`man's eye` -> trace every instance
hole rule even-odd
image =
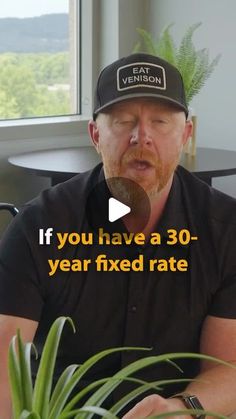
[[[134,121],[132,120],[119,120],[118,123],[122,125],[130,125],[134,124]]]
[[[121,122],[124,123],[132,123],[135,121],[133,119],[129,118],[128,118],[121,119]]]
[[[167,121],[163,119],[156,119],[152,121],[155,123],[164,124],[168,123],[167,122]]]

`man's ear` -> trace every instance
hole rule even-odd
[[[193,125],[191,120],[187,120],[186,122],[184,134],[183,139],[183,145],[185,145],[190,137],[192,137]]]
[[[99,136],[99,130],[96,121],[92,120],[90,120],[88,124],[88,130],[89,134],[94,146],[95,146],[96,150],[98,153],[99,155],[100,151]]]

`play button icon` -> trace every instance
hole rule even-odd
[[[114,198],[109,198],[108,206],[109,204],[108,211],[108,218],[110,222],[113,222],[121,218],[131,212],[131,208],[127,205],[126,205]]]
[[[148,222],[150,215],[150,204],[149,197],[141,186],[132,180],[127,178],[119,177],[104,178],[103,172],[101,172],[97,182],[89,188],[85,207],[86,221],[88,225],[94,232],[99,234],[100,229],[106,232],[115,232],[126,231],[128,226],[128,231],[136,233],[142,232]]]

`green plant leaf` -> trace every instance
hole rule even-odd
[[[57,399],[54,406],[54,411],[60,412],[68,398],[74,388],[85,374],[91,368],[99,361],[103,358],[107,356],[116,352],[124,351],[128,350],[132,350],[139,351],[137,350],[146,351],[150,350],[150,348],[145,348],[121,347],[116,348],[107,349],[96,354],[83,363],[73,375],[65,386],[60,395]],[[50,419],[57,419],[51,411]],[[66,408],[62,411],[66,412],[67,410]]]
[[[144,51],[148,53],[153,55],[157,55],[155,44],[150,33],[145,30],[141,28],[136,28],[137,31],[141,37],[144,45]],[[142,50],[142,47],[140,43],[140,50]],[[137,51],[137,44],[136,46],[136,53]]]
[[[206,355],[193,353],[170,353],[161,355],[149,357],[136,361],[129,365],[125,367],[120,371],[113,376],[113,378],[119,378],[122,382],[122,376],[125,377],[130,375],[146,367],[156,363],[163,362],[176,359],[187,359],[187,358],[208,360],[214,362],[224,365],[230,366],[232,368],[236,368],[235,365],[217,358]],[[119,384],[119,382],[114,384],[107,382],[90,397],[84,405],[93,405],[100,406],[103,402],[110,394]],[[85,419],[90,419],[92,416],[87,416],[89,417]]]
[[[78,410],[78,415],[75,416],[75,419],[80,419],[81,417],[81,413],[86,412],[98,415],[105,418],[110,419],[119,419],[118,417],[111,413],[107,410],[103,408],[95,406],[86,406]]]
[[[202,22],[200,22],[190,26],[187,31],[183,38],[177,54],[177,66],[182,76],[185,88],[186,94],[186,100],[188,105],[192,99],[200,90],[204,84],[207,79],[211,74],[220,59],[220,54],[209,64],[209,53],[206,48],[198,51],[195,48],[192,41],[192,37],[196,29],[198,29]]]
[[[199,28],[202,23],[198,22],[188,27],[180,43],[179,49],[177,48],[171,35],[170,30],[174,23],[169,24],[161,33],[157,42],[153,39],[152,34],[141,28],[137,28],[137,31],[142,41],[135,45],[134,52],[141,51],[154,55],[156,55],[164,59],[176,67],[180,72],[182,76],[186,95],[186,101],[188,105],[192,99],[200,90],[215,68],[219,61],[221,55],[217,55],[210,63],[208,51],[206,48],[197,52],[192,40],[194,32]]]
[[[39,415],[35,412],[30,412],[26,410],[24,410],[21,414],[19,418],[20,419],[41,419]]]
[[[200,22],[190,26],[187,30],[181,41],[179,49],[177,53],[177,67],[183,76],[184,75],[191,71],[196,59],[196,51],[193,44],[192,39],[193,34],[196,30],[202,23]],[[190,68],[188,67],[191,66]]]
[[[147,391],[151,389],[160,391],[161,390],[161,386],[168,384],[184,383],[188,383],[193,381],[197,381],[199,380],[191,379],[168,379],[164,380],[158,380],[154,382],[146,383],[145,383],[137,388],[136,388],[130,392],[122,398],[116,403],[114,404],[110,410],[112,413],[117,414],[128,404],[136,398]]]
[[[65,386],[73,375],[76,370],[79,366],[79,365],[74,364],[69,366],[68,366],[63,372],[58,380],[51,397],[50,399],[49,408],[49,414],[56,415],[57,415],[61,412],[54,412],[54,410],[57,400],[62,392]]]
[[[124,377],[130,376],[132,374],[146,367],[162,361],[166,361],[167,358],[162,358],[160,361],[160,357],[156,356],[152,356],[146,358],[140,359],[123,368],[112,377],[118,381],[111,382],[107,382],[90,397],[85,404],[85,406],[89,405],[93,405],[100,406],[104,401],[112,392],[124,379]],[[91,416],[87,417],[90,418]]]
[[[139,42],[137,42],[134,47],[132,53],[135,53],[140,52],[141,48],[141,43]]]
[[[13,416],[16,419],[18,419],[23,409],[23,398],[21,382],[21,377],[20,368],[18,360],[18,357],[16,349],[16,344],[17,338],[15,335],[11,341],[8,354],[8,368],[10,381],[11,393]]]
[[[131,377],[123,376],[123,377],[116,379],[113,377],[106,377],[91,383],[77,393],[67,404],[64,409],[62,413],[62,416],[60,416],[60,419],[64,418],[63,413],[67,412],[85,396],[92,390],[97,387],[107,382],[111,383],[112,381],[114,382],[118,380],[127,381],[136,383],[141,384],[147,384],[146,381]],[[177,368],[180,372],[183,372],[181,368],[175,363],[173,361],[167,360],[170,364]],[[150,384],[150,388],[152,388],[152,384]]]
[[[111,376],[112,377],[106,377],[91,383],[84,388],[72,398],[66,406],[59,418],[59,419],[63,419],[68,416],[64,416],[65,412],[69,412],[80,400],[90,392],[96,388],[107,382],[111,383],[114,382],[120,381],[120,379],[116,379]],[[145,381],[131,377],[123,377],[122,380],[131,382],[136,383],[141,385],[148,384]],[[149,386],[150,388],[154,389],[151,382]],[[155,389],[157,389],[156,386]]]
[[[19,364],[20,368],[21,384],[22,391],[23,405],[24,409],[31,411],[32,409],[32,401],[33,387],[32,383],[31,364],[31,351],[33,344],[29,343],[24,344],[22,341],[19,330],[17,332],[18,354]]]
[[[90,358],[81,365],[70,365],[61,375],[50,399],[53,375],[58,347],[64,324],[68,320],[73,328],[73,323],[71,319],[64,317],[60,317],[52,324],[43,351],[36,379],[35,388],[32,395],[32,389],[30,359],[32,344],[22,342],[19,331],[11,341],[8,359],[11,387],[14,419],[64,419],[68,418],[89,419],[95,414],[112,419],[117,419],[116,414],[132,400],[139,395],[149,389],[161,390],[160,386],[178,382],[201,381],[196,379],[185,379],[159,380],[149,383],[131,376],[139,370],[160,362],[167,362],[182,371],[174,361],[180,359],[202,359],[235,368],[234,364],[207,355],[192,353],[172,353],[146,357],[138,360],[118,371],[114,376],[105,378],[92,383],[82,390],[64,406],[75,386],[89,369],[103,358],[113,353],[123,351],[148,351],[152,348],[121,347],[104,350]],[[101,404],[122,381],[131,381],[140,385],[124,397],[108,411],[102,408]],[[97,389],[81,408],[70,410],[79,400],[95,388]],[[208,60],[208,55],[202,49],[199,53],[199,60]],[[225,419],[226,417],[207,411],[207,415]],[[169,412],[155,417],[171,416],[174,412]],[[25,405],[31,406],[31,397],[33,398],[32,408]],[[18,342],[18,354],[16,346]],[[199,78],[201,71],[199,69]]]
[[[176,52],[176,47],[172,36],[170,33],[170,29],[173,25],[173,23],[171,23],[165,28],[161,34],[156,47],[157,55],[162,58],[169,62],[171,64],[175,66],[176,66],[177,59]]]
[[[67,417],[68,411],[69,413],[73,407],[84,397],[91,391],[102,385],[112,378],[113,377],[106,377],[92,382],[78,392],[77,393],[66,405],[59,417],[59,419],[63,419]]]
[[[213,61],[209,64],[209,55],[208,50],[204,49],[198,52],[198,60],[195,67],[194,72],[192,76],[191,82],[187,88],[188,96],[188,101],[192,101],[190,100],[198,93],[205,83],[205,82],[209,77],[218,63],[221,56],[222,55],[217,55]]]
[[[42,419],[48,419],[49,407],[49,402],[53,379],[53,375],[56,359],[59,343],[61,335],[65,322],[68,321],[71,325],[74,331],[74,325],[71,319],[67,317],[58,317],[55,321],[51,327],[46,340],[42,354],[36,378],[33,396],[33,401],[32,406],[34,411],[40,415]]]

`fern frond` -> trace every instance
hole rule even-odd
[[[218,63],[221,57],[221,54],[218,54],[212,61],[209,66],[208,71],[208,78],[211,75]]]
[[[161,35],[156,47],[157,53],[158,56],[164,59],[173,65],[176,66],[177,61],[176,50],[176,46],[173,39],[172,35],[170,33],[170,29],[173,25],[173,22],[166,27],[164,29]]]
[[[178,49],[176,46],[174,40],[170,32],[173,22],[164,28],[157,42],[152,38],[150,33],[143,29],[139,28],[137,30],[142,40],[135,47],[134,52],[141,51],[158,56],[164,59],[173,65],[178,69],[182,76],[186,94],[186,101],[188,105],[192,99],[200,90],[209,76],[210,76],[218,63],[221,55],[217,55],[210,63],[209,58],[209,53],[207,49],[196,50],[192,40],[194,32],[203,24],[199,22],[190,26],[183,37]]]
[[[184,83],[187,87],[188,84],[188,79],[191,75],[193,70],[194,70],[197,60],[197,53],[195,49],[194,45],[192,41],[192,37],[194,32],[201,24],[202,23],[197,23],[195,24],[190,26],[187,30],[181,42],[179,49],[177,53],[177,65],[176,65],[180,72],[183,78],[184,82]]]
[[[141,51],[141,42],[137,42],[134,47],[132,53],[136,53]]]
[[[157,55],[155,44],[150,33],[145,30],[141,28],[137,28],[137,31],[141,37],[144,47],[144,51],[148,53],[153,55]],[[140,50],[142,50],[142,48],[140,45]]]
[[[215,67],[218,63],[221,55],[216,56],[209,65],[209,53],[207,49],[202,49],[204,50],[198,51],[198,58],[191,82],[187,88],[187,92],[188,96],[187,100],[190,102],[194,96],[198,93],[212,73]]]
[[[204,75],[205,69],[208,64],[208,60],[207,55],[205,49],[196,52],[196,59],[193,66],[190,65],[190,69],[187,75],[186,73],[184,77],[184,82],[186,94],[186,99],[188,103],[190,102],[194,94],[197,94],[196,90],[197,84],[200,90],[200,84],[199,84],[202,79]]]

